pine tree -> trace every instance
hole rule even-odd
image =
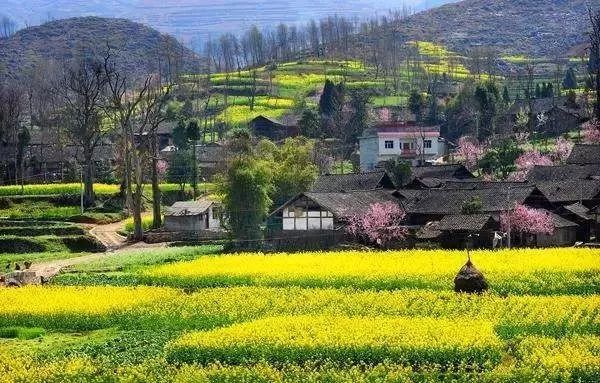
[[[510,95],[507,87],[505,84],[503,91],[502,99],[505,105],[509,105],[511,102]]]
[[[563,81],[563,87],[568,90],[575,89],[577,88],[577,80],[575,72],[573,68],[571,66],[566,72],[565,77]]]

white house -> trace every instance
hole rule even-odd
[[[199,232],[205,230],[222,230],[222,208],[220,203],[205,198],[197,201],[187,201],[177,202],[166,209],[164,217],[164,226],[166,231],[181,232]]]
[[[370,171],[374,169],[382,162],[400,157],[416,165],[434,161],[438,158],[446,154],[446,142],[440,138],[440,126],[420,126],[403,122],[386,122],[366,131],[359,139],[360,149],[360,165],[362,171]]]

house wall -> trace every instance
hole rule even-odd
[[[439,140],[439,134],[430,134],[423,139],[417,133],[413,134],[381,133],[377,136],[359,138],[360,150],[360,163],[361,171],[370,171],[374,169],[379,162],[391,160],[399,156],[408,159],[419,160],[422,152],[426,160],[431,160],[437,157],[445,154],[446,150],[445,144]],[[430,142],[430,147],[426,148],[424,142]],[[386,147],[386,143],[391,143],[391,147]],[[407,144],[408,148],[404,148]]]
[[[180,232],[195,232],[207,229],[206,224],[205,217],[204,213],[200,215],[188,216],[165,216],[164,227],[166,231]]]
[[[284,209],[282,214],[282,227],[284,231],[296,231],[319,230],[334,230],[334,218],[331,212],[324,210],[309,210],[307,213],[305,208],[301,206],[296,206],[292,205]]]
[[[379,141],[377,137],[373,136],[374,137],[368,137],[360,138],[359,142],[360,150],[360,165],[361,171],[365,172],[373,170],[379,162]]]
[[[209,224],[208,228],[211,229],[221,229],[222,227],[221,221],[222,217],[222,207],[218,205],[213,205],[208,209],[209,219]]]
[[[540,247],[568,246],[575,244],[576,240],[577,231],[577,227],[565,227],[563,228],[557,228],[552,235],[548,235],[542,234],[537,235],[537,246]]]

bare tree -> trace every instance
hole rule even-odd
[[[590,7],[588,8],[591,27],[589,34],[590,42],[590,49],[589,68],[590,72],[595,78],[596,102],[594,108],[594,112],[596,119],[600,120],[600,10],[594,10]]]
[[[24,93],[22,88],[15,81],[11,81],[4,84],[0,84],[0,139],[12,145],[13,151],[12,156],[13,161],[12,178],[9,170],[8,178],[14,180],[15,184],[18,184],[19,176],[19,169],[23,170],[20,161],[24,160],[21,152],[23,148],[19,144],[22,138],[22,133],[24,129],[23,124],[23,119],[25,111]],[[23,178],[23,174],[21,174],[21,181]]]
[[[5,38],[7,38],[13,35],[16,31],[17,30],[16,23],[11,19],[7,16],[2,16],[0,19],[0,39]]]
[[[94,188],[94,156],[97,148],[110,129],[104,125],[104,107],[106,102],[108,78],[102,62],[98,59],[78,58],[65,68],[64,72],[54,88],[55,93],[62,101],[62,112],[69,137],[82,151],[81,163],[83,168],[84,200],[85,206],[91,206],[95,203]]]
[[[138,126],[145,128],[142,138],[150,141],[148,142],[139,142],[140,149],[146,147],[150,154],[151,160],[151,173],[153,216],[153,228],[158,228],[162,226],[161,207],[161,193],[159,185],[159,147],[157,131],[160,125],[167,120],[167,115],[165,109],[172,90],[172,83],[162,84],[160,77],[153,79],[139,104]]]
[[[148,75],[140,81],[136,81],[130,77],[131,75],[119,69],[111,56],[111,48],[107,49],[104,60],[104,68],[107,78],[107,85],[109,96],[109,101],[107,110],[121,134],[124,147],[124,181],[126,204],[133,218],[134,224],[134,239],[140,241],[144,235],[141,215],[143,207],[143,155],[148,151],[139,141],[144,135],[149,121],[144,118],[139,118],[139,108],[143,101],[147,98],[153,83],[153,75]]]

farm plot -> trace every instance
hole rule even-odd
[[[95,286],[68,286],[68,278],[60,280],[63,285],[0,290],[0,333],[11,339],[0,340],[0,382],[16,381],[189,382],[596,382],[600,377],[600,299],[597,280],[600,253],[591,249],[555,249],[473,253],[474,262],[487,275],[492,291],[474,296],[452,293],[452,277],[465,261],[463,253],[428,251],[216,255],[209,249],[182,248],[150,251],[147,255],[127,253],[96,267],[125,267],[111,273],[127,275],[129,286],[102,285],[103,272],[96,273]],[[158,265],[154,264],[196,257],[191,261]],[[137,284],[171,284],[176,287],[141,286]],[[85,271],[94,274],[92,266]]]

